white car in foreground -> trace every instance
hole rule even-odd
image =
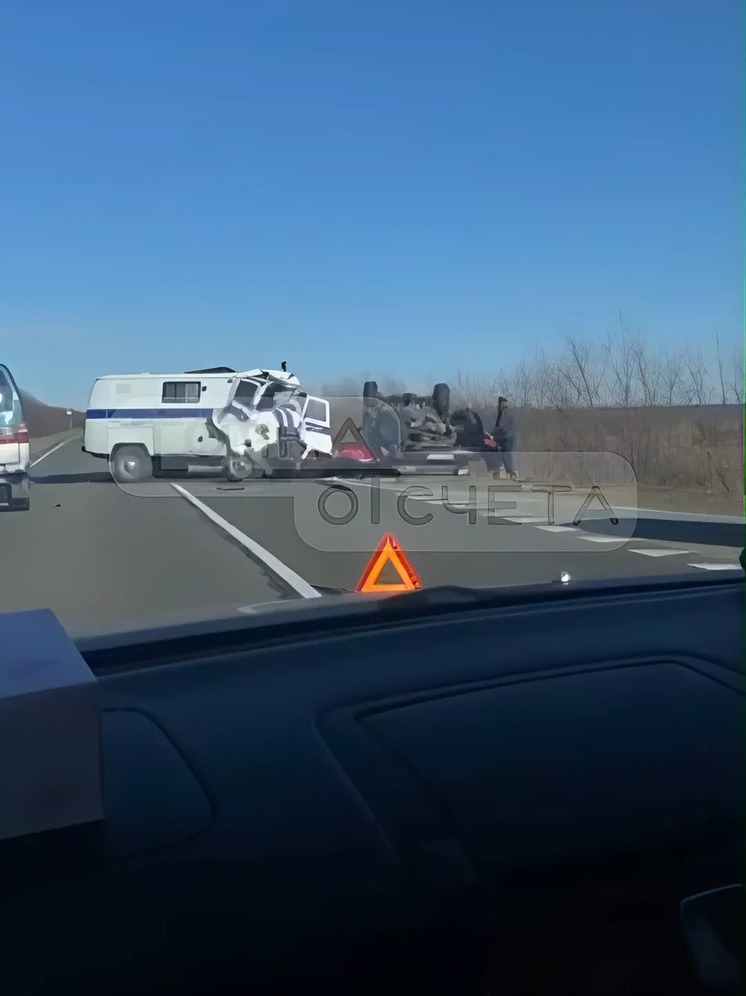
[[[29,490],[29,477],[30,459],[29,436],[22,405],[20,393],[9,369],[0,364],[0,510],[28,510],[30,505]]]

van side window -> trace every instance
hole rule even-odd
[[[164,382],[162,394],[162,402],[167,403],[183,403],[190,404],[199,403],[201,396],[201,382],[180,382]]]

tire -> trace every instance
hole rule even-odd
[[[9,502],[3,509],[7,511],[28,511],[30,507],[30,490],[28,477],[14,475],[12,480],[3,479],[4,484],[10,484],[10,491]]]
[[[247,457],[240,457],[232,456],[227,459],[225,467],[225,475],[228,480],[232,482],[237,482],[256,477],[261,476],[261,472]]]
[[[119,483],[135,483],[153,478],[153,461],[143,446],[135,445],[125,445],[117,448],[110,458],[110,468],[113,479]]]
[[[377,382],[373,381],[364,382],[363,391],[363,397],[366,399],[378,399],[378,387]]]
[[[270,470],[266,472],[266,476],[275,479],[286,479],[296,477],[299,473],[303,463],[302,458],[303,449],[300,440],[296,438],[288,440],[289,451],[285,451],[287,455],[282,463],[279,446],[274,444],[269,448],[267,458],[270,463]],[[278,461],[279,466],[271,466],[274,460]],[[286,465],[288,460],[292,460],[293,466]]]
[[[450,390],[448,385],[444,383],[435,384],[433,391],[433,402],[435,410],[442,419],[448,416],[450,408]]]

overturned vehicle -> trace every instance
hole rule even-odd
[[[381,395],[376,382],[370,381],[364,384],[360,439],[339,445],[334,455],[339,459],[350,460],[373,467],[400,473],[419,471],[466,473],[472,454],[495,452],[497,445],[491,435],[485,431],[480,416],[467,407],[450,412],[450,389],[446,383],[436,384],[431,395],[422,396],[413,393],[385,396]]]

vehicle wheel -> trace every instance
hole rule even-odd
[[[229,481],[238,482],[251,478],[261,476],[261,472],[248,458],[244,457],[231,456],[227,459],[225,470],[225,475]]]
[[[364,382],[363,391],[363,397],[366,399],[372,398],[374,399],[378,398],[378,387],[377,382],[372,381]]]
[[[435,385],[433,392],[433,401],[435,409],[440,417],[444,418],[448,416],[450,407],[450,390],[448,385],[444,383],[440,383]]]
[[[143,447],[135,445],[128,445],[117,448],[110,458],[110,467],[113,478],[119,483],[132,483],[146,480],[153,477],[153,462],[147,451]]]

